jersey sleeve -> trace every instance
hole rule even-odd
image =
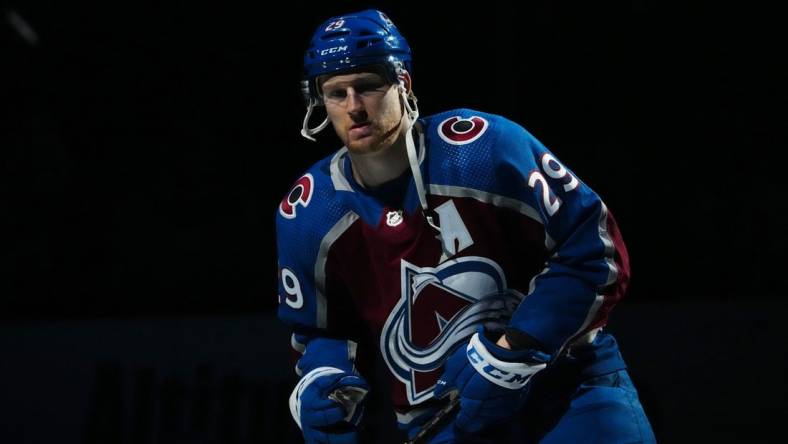
[[[348,218],[340,218],[333,224],[334,217],[321,207],[320,202],[329,202],[331,196],[321,195],[327,192],[312,174],[307,174],[297,181],[293,189],[280,204],[276,214],[276,229],[278,273],[278,318],[292,329],[291,346],[303,356],[297,356],[296,372],[300,374],[307,367],[320,364],[338,366],[350,359],[355,362],[358,342],[363,339],[360,333],[357,311],[344,286],[341,276],[330,268],[332,253],[330,248],[333,233],[348,223]],[[348,345],[337,348],[352,350],[352,357],[344,352],[332,358],[329,353],[311,353],[312,357],[307,356],[311,343],[327,343],[326,340]]]
[[[315,264],[318,254],[317,248],[310,241],[311,233],[304,229],[304,223],[277,215],[276,222],[278,274],[278,316],[281,320],[299,330],[323,330],[327,328],[325,298],[321,291],[317,288],[315,276]]]
[[[510,322],[510,326],[535,338],[548,348],[550,353],[556,353],[576,338],[605,324],[610,310],[626,291],[629,279],[628,254],[614,218],[598,195],[565,166],[543,145],[522,127],[506,120],[498,140],[500,158],[496,161],[496,172],[502,187],[511,195],[535,210],[542,220],[545,232],[545,247],[548,258],[543,269],[531,280],[527,294],[516,310]]]

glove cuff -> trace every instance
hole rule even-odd
[[[496,344],[490,337],[490,334],[482,326],[478,331],[479,340],[490,353],[496,358],[503,361],[516,362],[523,362],[529,364],[538,364],[550,362],[551,357],[550,355],[534,348],[522,349],[506,349]]]
[[[303,355],[298,361],[295,368],[296,373],[300,376],[310,373],[315,369],[328,365],[342,370],[350,374],[357,374],[355,364],[357,349],[357,343],[351,340],[316,337],[309,340],[304,349]]]
[[[546,367],[546,361],[534,359],[533,363],[505,361],[493,355],[488,348],[494,348],[501,356],[514,357],[525,357],[529,359],[535,357],[541,358],[544,353],[531,350],[513,352],[499,347],[477,332],[472,337],[466,349],[468,360],[477,372],[487,380],[499,386],[513,390],[519,390],[526,386],[532,376]]]

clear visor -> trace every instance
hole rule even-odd
[[[386,86],[396,82],[396,79],[392,78],[391,72],[383,66],[379,65],[369,65],[322,75],[316,77],[314,86],[316,95],[321,101],[325,101],[324,92],[322,86],[327,80],[335,76],[360,73],[369,73],[376,74],[384,80]]]

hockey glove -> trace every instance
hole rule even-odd
[[[440,399],[454,389],[458,389],[460,394],[460,409],[453,425],[459,434],[475,433],[489,426],[510,419],[523,404],[528,383],[533,375],[547,366],[550,356],[540,351],[530,349],[519,351],[508,350],[497,345],[484,334],[484,330],[480,328],[472,337],[467,347],[461,347],[446,361],[444,373],[437,382],[434,395]]]
[[[352,353],[348,354],[349,342],[323,338],[318,338],[309,342],[303,357],[296,368],[303,376],[291,394],[289,402],[292,416],[303,433],[306,443],[348,444],[357,442],[356,428],[362,417],[364,408],[363,402],[369,390],[369,384],[353,370]],[[314,367],[315,362],[323,362],[334,365]]]

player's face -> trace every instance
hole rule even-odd
[[[361,72],[330,77],[321,86],[326,110],[338,136],[350,151],[361,154],[382,150],[390,146],[395,142],[401,131],[403,110],[397,86],[389,83],[380,74]]]

